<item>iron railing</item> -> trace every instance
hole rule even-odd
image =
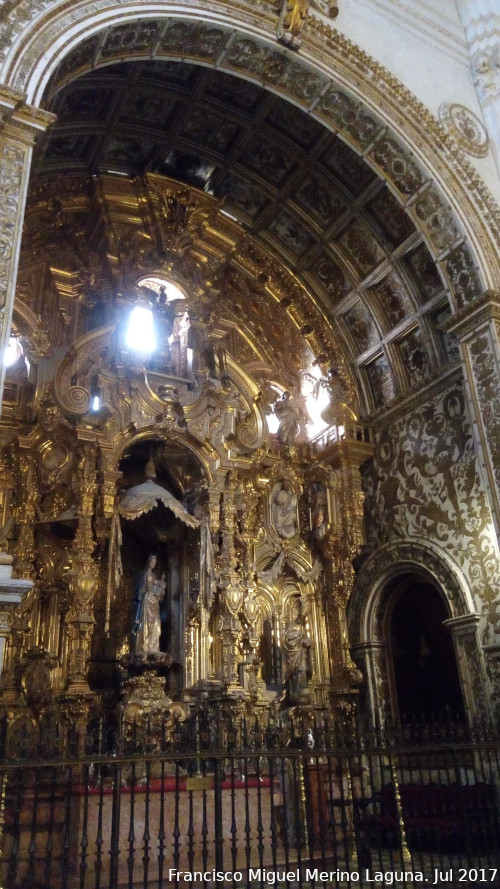
[[[497,802],[500,788],[500,739],[490,731],[467,731],[461,726],[435,725],[382,733],[329,726],[324,718],[261,724],[256,720],[225,718],[201,719],[198,712],[192,720],[169,731],[143,726],[127,732],[99,724],[83,738],[76,734],[41,738],[41,749],[19,742],[16,750],[6,750],[0,765],[3,888],[34,887],[49,889],[103,889],[184,886],[266,887],[278,882],[291,886],[373,886],[404,882],[463,887],[478,883],[500,886],[500,821]],[[54,752],[57,745],[65,746],[62,754]]]

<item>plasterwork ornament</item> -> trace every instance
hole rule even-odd
[[[490,455],[490,463],[496,482],[498,491],[500,492],[500,390],[499,367],[497,355],[500,338],[500,323],[497,322],[494,328],[496,336],[490,331],[486,330],[470,342],[467,347],[470,355],[482,423],[487,431],[486,445]]]
[[[2,209],[0,219],[1,230],[0,239],[0,309],[6,305],[8,294],[9,282],[12,276],[12,264],[15,233],[19,220],[18,216],[19,212],[20,193],[25,163],[25,149],[5,142],[0,138],[0,193],[2,200]]]
[[[468,612],[470,606],[462,580],[459,565],[454,572],[445,555],[441,558],[437,549],[420,542],[409,542],[404,541],[387,544],[368,556],[365,552],[365,558],[358,570],[348,611],[350,634],[353,644],[366,643],[359,637],[365,611],[372,611],[373,615],[369,629],[370,637],[382,645],[384,640],[384,621],[388,601],[392,593],[387,588],[385,581],[407,567],[412,565],[423,574],[431,575],[444,591],[453,615],[462,616]]]
[[[491,716],[487,691],[487,664],[479,641],[478,630],[481,620],[480,615],[472,613],[447,620],[443,623],[451,632],[455,649],[458,667],[467,707],[467,711],[477,719],[487,722]]]
[[[493,103],[500,95],[500,46],[498,43],[480,49],[473,53],[471,60],[471,66],[474,79],[474,83],[481,99],[486,104]],[[489,30],[490,26],[490,19],[488,16],[488,24],[484,26]]]
[[[439,109],[438,115],[441,122],[464,151],[475,157],[484,157],[488,153],[489,141],[485,128],[477,116],[466,107],[457,103],[443,103]]]
[[[490,511],[480,479],[471,428],[466,414],[462,386],[457,383],[404,417],[376,431],[376,448],[373,463],[364,469],[364,484],[369,547],[374,552],[387,545],[404,540],[426,541],[440,547],[453,559],[465,576],[483,616],[485,639],[492,633],[497,622],[496,585],[500,580],[500,559]]]
[[[498,717],[500,714],[500,646],[497,644],[485,647],[486,666],[490,682],[490,686],[492,691],[491,696],[493,707]]]

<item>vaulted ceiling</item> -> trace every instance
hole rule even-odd
[[[458,356],[454,345],[439,328],[449,311],[445,282],[426,245],[424,238],[380,174],[343,139],[292,103],[253,82],[199,64],[159,60],[111,62],[102,51],[96,69],[70,80],[71,58],[55,74],[47,91],[46,109],[57,115],[57,120],[38,145],[33,165],[32,199],[47,176],[89,177],[103,171],[132,176],[148,172],[163,174],[225,200],[223,208],[297,276],[336,331],[343,352],[359,384],[365,414],[379,410],[403,393],[428,381]],[[366,145],[370,144],[370,121],[366,119]]]

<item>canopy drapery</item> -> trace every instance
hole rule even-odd
[[[121,548],[122,538],[119,515],[128,520],[133,520],[150,511],[161,503],[188,527],[195,528],[200,527],[200,521],[191,515],[185,508],[169,491],[149,478],[145,482],[132,487],[121,493],[116,502],[110,530],[110,543],[108,553],[108,575],[105,622],[105,634],[109,634],[109,625],[111,602],[115,592],[120,585],[123,574],[121,555]],[[207,566],[213,564],[213,557],[209,560],[206,554],[211,554],[210,537],[208,527],[202,535],[202,540],[205,544],[204,549]],[[209,539],[207,544],[206,539],[207,534]]]
[[[200,522],[190,514],[180,502],[166,489],[157,484],[152,479],[148,480],[125,491],[118,499],[118,511],[121,516],[129,520],[133,520],[155,508],[160,502],[167,508],[181,521],[189,527],[196,528],[200,526]]]

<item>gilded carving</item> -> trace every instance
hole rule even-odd
[[[337,508],[345,519],[332,528],[327,479],[310,493],[310,523],[301,498],[308,452],[292,453],[297,443],[296,422],[273,438],[267,431],[255,378],[292,389],[310,360],[320,363],[323,374],[336,357],[336,330],[298,280],[232,222],[219,220],[220,203],[186,189],[175,194],[168,185],[159,203],[142,180],[132,186],[139,198],[129,204],[130,216],[110,237],[109,261],[120,285],[129,280],[135,265],[154,273],[173,273],[189,292],[186,314],[192,329],[193,375],[179,373],[179,396],[172,397],[171,366],[135,368],[113,349],[110,329],[98,349],[94,339],[75,338],[75,350],[62,365],[56,384],[58,403],[80,444],[72,448],[64,434],[45,427],[45,436],[22,445],[37,455],[35,489],[46,498],[40,505],[26,499],[27,517],[63,518],[56,531],[75,535],[66,549],[72,565],[64,577],[67,594],[64,615],[67,649],[65,681],[74,699],[87,692],[89,658],[105,577],[94,542],[103,553],[126,440],[166,442],[172,453],[172,476],[187,500],[193,495],[186,478],[176,476],[175,450],[189,449],[203,465],[204,483],[211,486],[209,534],[215,550],[212,593],[204,592],[200,578],[193,581],[190,607],[189,674],[220,676],[230,688],[242,690],[238,671],[247,641],[252,651],[265,614],[282,615],[281,632],[291,617],[291,575],[296,590],[307,586],[317,610],[311,617],[311,640],[320,652],[324,564],[328,566],[329,607],[338,622],[327,631],[340,642],[337,668],[338,691],[357,684],[349,662],[344,612],[353,581],[352,561],[361,545],[361,496],[353,476],[359,465],[336,443],[341,465]],[[436,537],[468,577],[475,595],[489,606],[484,621],[493,621],[493,592],[485,584],[485,567],[497,573],[496,554],[476,473],[472,443],[459,391],[455,390],[393,423],[390,437],[379,429],[375,470],[366,471],[372,549],[395,540]],[[224,30],[184,21],[163,29],[153,20],[110,30],[100,45],[107,61],[127,51],[146,57],[161,33],[167,55],[182,41],[196,58],[216,57],[230,70],[263,75],[265,82],[304,104],[321,93],[324,100],[315,113],[339,129],[361,151],[369,146],[373,162],[404,199],[420,193],[411,210],[437,253],[454,246],[442,264],[461,304],[473,298],[479,285],[473,257],[463,241],[452,212],[432,185],[422,191],[424,174],[413,157],[358,103],[281,49],[238,36],[225,45]],[[419,328],[399,335],[386,352],[378,351],[379,331],[372,321],[366,331],[351,302],[340,319],[359,350],[375,348],[363,373],[373,407],[384,409],[402,385],[403,373],[393,374],[400,355],[405,359],[410,386],[427,382],[432,364]],[[375,238],[358,221],[348,227],[339,242],[359,274],[369,274],[385,256]],[[16,517],[19,549],[29,571],[43,562],[45,575],[62,574],[61,562],[50,560],[40,540],[30,539],[19,501]],[[284,211],[269,226],[269,235],[295,254],[310,242],[292,214]],[[300,15],[284,23],[292,38],[313,42],[324,36],[314,16],[303,16],[306,4],[286,4],[285,11]],[[111,418],[89,416],[91,385],[97,386]],[[454,525],[466,536],[468,553],[459,553],[452,539]],[[340,300],[344,291],[344,273],[339,269],[329,285]],[[346,400],[354,399],[351,377],[339,360]],[[306,183],[300,193],[303,208],[310,205],[316,184]],[[397,323],[404,297],[387,306],[387,317]],[[289,354],[274,354],[284,332],[291,333]],[[66,295],[59,307],[69,329],[72,295]],[[335,215],[335,203],[323,200],[316,213]],[[98,447],[106,451],[106,470],[97,475]],[[59,485],[55,502],[50,506],[48,486]],[[99,184],[101,205],[108,211],[106,189]],[[198,490],[195,507],[203,512],[206,503]],[[256,550],[268,559],[258,572]],[[131,218],[140,206],[143,229]],[[347,55],[347,42],[339,40],[340,52]],[[209,622],[213,632],[210,653],[207,629]],[[276,167],[288,156],[275,154]],[[65,502],[63,483],[72,490]],[[246,364],[243,370],[238,360],[244,351]],[[84,306],[95,308],[87,293]],[[249,308],[242,322],[241,307]]]
[[[278,38],[284,43],[294,49],[298,49],[301,43],[301,34],[304,22],[309,6],[309,0],[284,0],[278,31]]]

